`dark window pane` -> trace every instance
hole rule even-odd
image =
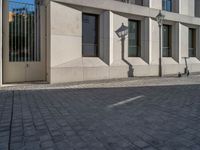
[[[83,56],[86,57],[97,57],[98,55],[98,17],[97,15],[83,14],[82,27],[83,36],[82,39],[82,46]]]
[[[171,38],[172,40],[171,33],[171,26],[167,25],[163,25],[163,57],[171,57],[172,53],[171,52]]]
[[[172,0],[162,0],[162,4],[163,10],[170,11],[171,13],[172,9]]]
[[[189,57],[195,57],[196,55],[196,30],[195,29],[191,29],[190,27],[189,32],[189,44],[188,42],[189,46]]]
[[[129,37],[128,42],[129,43],[128,52],[128,56],[131,57],[140,57],[141,53],[140,55],[141,51],[140,53],[140,23],[139,21],[129,20],[129,35],[128,33]]]
[[[130,3],[130,4],[143,5],[143,0],[121,0],[124,2]]]
[[[139,5],[143,5],[143,0],[135,0],[135,4]]]

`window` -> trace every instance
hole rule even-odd
[[[140,43],[140,21],[130,20],[129,21],[129,26],[128,24],[129,29],[128,38],[129,36],[128,43],[128,56],[131,57],[139,57],[141,56]]]
[[[143,0],[120,0],[123,2],[132,4],[141,5],[142,7],[143,4]]]
[[[196,55],[196,30],[191,28],[189,30],[189,57],[195,57]]]
[[[143,5],[143,0],[135,0],[135,4],[138,5]]]
[[[89,14],[83,14],[82,21],[82,35],[83,33],[82,42],[82,53],[83,57],[98,57],[98,46],[99,36],[98,17],[97,15]]]
[[[171,47],[171,38],[172,40],[171,33],[171,26],[169,25],[163,25],[163,57],[171,57],[172,56]]]
[[[162,0],[162,4],[163,10],[169,11],[172,12],[172,0]]]

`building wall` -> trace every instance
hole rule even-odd
[[[70,82],[75,81],[92,80],[116,78],[128,78],[129,66],[127,62],[134,68],[134,76],[157,76],[159,71],[158,69],[159,59],[159,28],[155,18],[162,6],[161,0],[145,0],[145,7],[118,2],[113,0],[83,0],[60,0],[52,1],[46,0],[46,19],[45,23],[46,31],[46,39],[44,47],[47,52],[47,80],[51,83]],[[163,58],[163,74],[167,75],[172,74],[176,74],[179,72],[183,72],[185,66],[183,57],[188,57],[188,28],[192,27],[197,29],[197,39],[199,42],[200,36],[200,18],[194,17],[194,0],[174,0],[173,13],[169,12],[165,12],[165,20],[164,24],[168,24],[172,26],[172,57],[168,58]],[[98,14],[100,23],[99,30],[99,57],[82,57],[82,12]],[[140,20],[141,24],[141,48],[142,52],[141,57],[128,57],[128,40],[127,37],[124,44],[125,48],[125,57],[126,63],[122,58],[122,45],[121,41],[115,32],[122,24],[128,25],[128,20],[130,19]],[[197,57],[188,60],[190,72],[200,72],[200,45],[197,41]],[[1,18],[2,13],[0,13],[0,39],[2,35]],[[2,48],[2,39],[0,41],[0,48]],[[0,49],[0,56],[2,55],[2,49]],[[0,71],[2,66],[0,60]],[[197,10],[195,14],[199,14]],[[45,16],[42,16],[45,20]]]
[[[134,76],[157,76],[159,71],[158,69],[159,59],[159,28],[155,18],[154,19],[162,5],[156,0],[152,0],[149,4],[151,8],[132,5],[119,2],[114,3],[119,9],[128,6],[127,10],[115,11],[111,11],[112,8],[107,10],[99,8],[98,1],[94,2],[94,8],[81,6],[83,5],[88,6],[92,5],[89,1],[84,3],[76,4],[80,1],[73,2],[70,0],[60,0],[61,2],[51,2],[50,6],[50,81],[52,83],[102,79],[117,78],[123,78],[128,77],[129,67],[126,62],[122,60],[122,45],[121,41],[115,32],[124,22],[127,27],[129,18],[130,19],[140,20],[141,24],[141,48],[142,52],[141,57],[128,57],[128,38],[126,38],[124,43],[125,51],[125,59],[134,67]],[[166,20],[164,23],[172,26],[172,57],[167,57],[162,59],[163,67],[163,74],[167,75],[172,74],[176,74],[184,71],[185,63],[183,57],[188,57],[188,28],[191,27],[196,28],[198,33],[196,38],[200,37],[200,32],[199,27],[200,23],[200,19],[190,17],[190,18],[183,16],[193,16],[191,8],[186,9],[185,7],[188,4],[186,0],[180,4],[178,0],[174,2],[177,7],[173,8],[175,13],[180,11],[180,15],[168,12],[165,12]],[[99,15],[100,24],[99,33],[99,57],[82,57],[82,12],[97,14]],[[197,44],[197,58],[190,58],[188,61],[191,72],[200,72],[200,45]],[[101,7],[107,6],[110,1],[106,0]],[[137,14],[134,14],[135,8],[138,9]],[[150,16],[146,15],[148,11]],[[143,13],[145,15],[139,15]],[[190,21],[191,25],[188,25]]]
[[[161,10],[162,8],[162,1],[154,0],[149,0],[150,2],[150,8],[153,8]]]
[[[100,26],[99,32],[100,36],[99,41],[100,45],[99,49],[101,49],[100,54],[99,52],[99,57],[93,58],[86,57],[82,58],[82,12],[79,7],[75,9],[66,5],[61,4],[53,2],[51,2],[51,39],[50,44],[51,42],[50,63],[51,63],[50,68],[50,82],[76,81],[88,80],[93,79],[100,79],[109,78],[108,73],[108,66],[111,58],[110,54],[111,50],[110,40],[112,40],[110,37],[109,27],[105,29],[105,26],[109,26],[111,14],[107,11],[98,11],[97,9],[95,13],[99,14]],[[84,12],[89,12],[93,10],[91,10],[85,9]]]
[[[180,5],[179,3],[180,7],[180,14],[191,16],[195,16],[195,0],[179,0]]]

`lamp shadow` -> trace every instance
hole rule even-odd
[[[122,54],[122,59],[129,67],[129,69],[127,73],[128,75],[128,77],[134,77],[134,69],[132,64],[125,59],[125,52],[124,54],[125,50],[125,37],[124,37],[122,38],[121,39]]]

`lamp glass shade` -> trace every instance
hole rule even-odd
[[[163,21],[165,17],[165,16],[166,15],[162,14],[161,10],[158,15],[157,14],[156,19],[159,25],[162,25]]]

